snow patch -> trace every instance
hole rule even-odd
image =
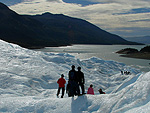
[[[26,49],[21,47],[14,44],[8,43],[0,40],[0,73],[0,112],[7,112],[18,113],[22,112],[51,113],[108,113],[120,113],[124,112],[129,113],[142,113],[140,112],[148,113],[150,109],[150,72],[146,73],[142,73],[138,70],[125,65],[125,64],[113,61],[106,61],[102,59],[95,57],[83,60],[77,59],[73,56],[66,53],[52,53],[35,51]],[[71,65],[80,66],[85,75],[85,86],[86,92],[91,83],[94,87],[95,95],[88,95],[88,94],[81,96],[69,97],[66,93],[63,98],[57,98],[56,95],[58,86],[56,82],[62,73],[65,75],[65,79],[68,80],[68,73],[71,68]],[[129,71],[132,73],[129,75],[122,75],[120,71]],[[100,95],[98,91],[99,88],[101,88],[107,93]]]

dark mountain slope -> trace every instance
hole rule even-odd
[[[84,20],[73,18],[66,16],[62,15],[46,13],[41,15],[36,15],[32,16],[28,15],[20,15],[11,10],[5,5],[1,3],[0,4],[0,38],[3,40],[10,42],[15,43],[23,47],[30,48],[38,48],[52,46],[58,46],[76,44],[138,44],[131,42],[127,41],[116,35],[111,34],[86,21]]]
[[[19,15],[13,11],[8,8],[8,7],[3,4],[0,4],[0,22],[1,20],[0,27],[0,38],[6,41],[18,44],[24,47],[42,46],[43,48],[46,44],[48,45],[50,44],[54,46],[54,45],[58,44],[55,41],[51,40],[47,40],[47,41],[42,38],[45,37],[45,30],[42,23],[33,19],[27,18],[23,16]]]
[[[136,43],[129,42],[122,38],[118,36],[107,32],[88,22],[84,20],[70,17],[61,14],[53,15],[55,14],[45,13],[41,15],[36,15],[31,17],[41,22],[46,26],[48,26],[60,31],[66,34],[68,38],[71,38],[71,40],[68,40],[73,44],[134,44]]]

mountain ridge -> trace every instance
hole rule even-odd
[[[35,48],[52,47],[68,45],[77,44],[103,44],[107,45],[116,44],[126,44],[130,45],[133,44],[133,45],[138,44],[140,43],[136,43],[127,41],[119,36],[110,33],[101,29],[93,24],[90,23],[85,20],[75,18],[67,16],[60,14],[54,14],[48,13],[48,12],[41,15],[20,15],[10,9],[5,5],[2,3],[0,3],[0,21],[1,19],[0,28],[0,38],[5,41],[17,44],[23,47],[28,48]]]
[[[150,36],[140,36],[136,37],[125,37],[123,38],[129,41],[133,41],[138,43],[149,44],[150,44]]]

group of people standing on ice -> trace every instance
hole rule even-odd
[[[69,72],[68,77],[68,83],[66,88],[66,92],[67,92],[69,97],[74,97],[72,96],[79,95],[77,96],[81,95],[86,94],[85,91],[84,85],[85,83],[84,74],[81,70],[81,67],[76,68],[78,69],[76,72],[75,67],[73,64],[71,67],[72,68]],[[65,81],[64,76],[62,73],[61,78],[59,78],[57,82],[59,85],[58,91],[57,92],[57,96],[59,96],[60,91],[62,88],[62,93],[61,98],[63,98],[65,90],[66,79]],[[94,96],[94,91],[92,87],[93,87],[92,83],[88,89],[87,94],[93,94]],[[100,91],[99,89],[100,94],[105,94],[102,90],[101,88]],[[83,93],[80,93],[80,86],[82,91],[81,92]]]
[[[127,75],[132,74],[128,71],[121,71],[122,76],[123,75]]]

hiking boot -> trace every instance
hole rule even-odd
[[[59,96],[60,95],[56,94],[57,98],[59,98]]]

